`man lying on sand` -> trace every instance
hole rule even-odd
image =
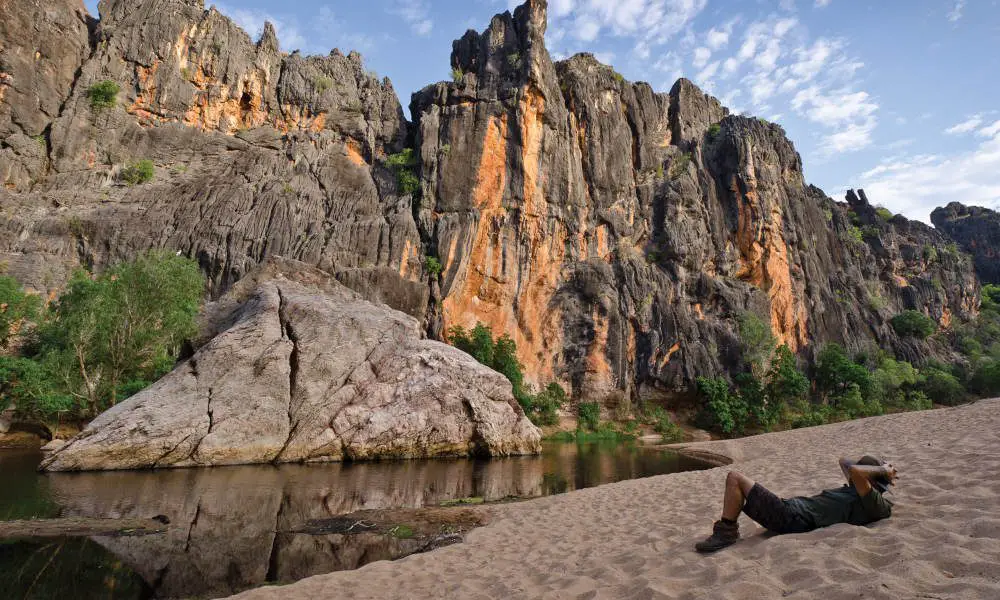
[[[840,466],[849,483],[839,488],[825,490],[816,496],[782,499],[741,473],[731,471],[727,477],[722,518],[714,524],[713,535],[695,545],[699,552],[713,552],[735,543],[739,538],[738,518],[741,511],[767,529],[778,534],[801,533],[839,523],[864,525],[890,516],[892,504],[882,497],[888,486],[894,484],[897,474],[895,467],[867,454],[856,462],[841,457]]]

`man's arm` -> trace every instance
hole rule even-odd
[[[849,469],[853,465],[857,462],[844,457],[839,458],[839,464],[842,471],[844,475],[848,482],[852,481],[851,480]]]
[[[860,465],[847,460],[846,462],[850,463],[846,471],[848,478],[862,498],[866,496],[872,491],[871,479],[877,477],[884,477],[888,478],[890,482],[894,481],[897,477],[896,469],[890,464],[879,466]],[[841,468],[844,469],[846,459],[841,459]]]

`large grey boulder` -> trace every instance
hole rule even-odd
[[[55,471],[123,469],[477,455],[501,456],[539,453],[540,433],[513,398],[509,381],[464,353],[442,343],[422,339],[418,322],[405,314],[365,301],[323,271],[292,261],[271,258],[208,310],[208,343],[155,385],[97,417],[83,432],[45,460],[42,469]]]

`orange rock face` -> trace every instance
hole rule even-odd
[[[535,91],[528,90],[516,113],[523,187],[514,191],[508,190],[508,147],[512,144],[507,114],[489,119],[472,196],[478,214],[478,222],[470,248],[465,272],[460,274],[443,303],[445,327],[459,326],[471,327],[480,322],[491,327],[496,335],[509,334],[517,344],[519,357],[534,384],[554,379],[553,361],[561,336],[559,312],[551,308],[551,300],[559,283],[565,252],[566,232],[558,222],[548,218],[548,203],[544,182],[539,172],[544,134],[542,119],[545,109],[544,99]],[[453,239],[444,262],[445,269],[452,269],[457,240]],[[520,200],[517,212],[507,209],[515,200],[507,196],[510,191]]]

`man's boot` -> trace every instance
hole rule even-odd
[[[739,528],[737,522],[730,523],[720,520],[714,523],[713,534],[708,538],[703,541],[696,544],[696,550],[705,553],[717,551],[732,544],[739,540]]]

